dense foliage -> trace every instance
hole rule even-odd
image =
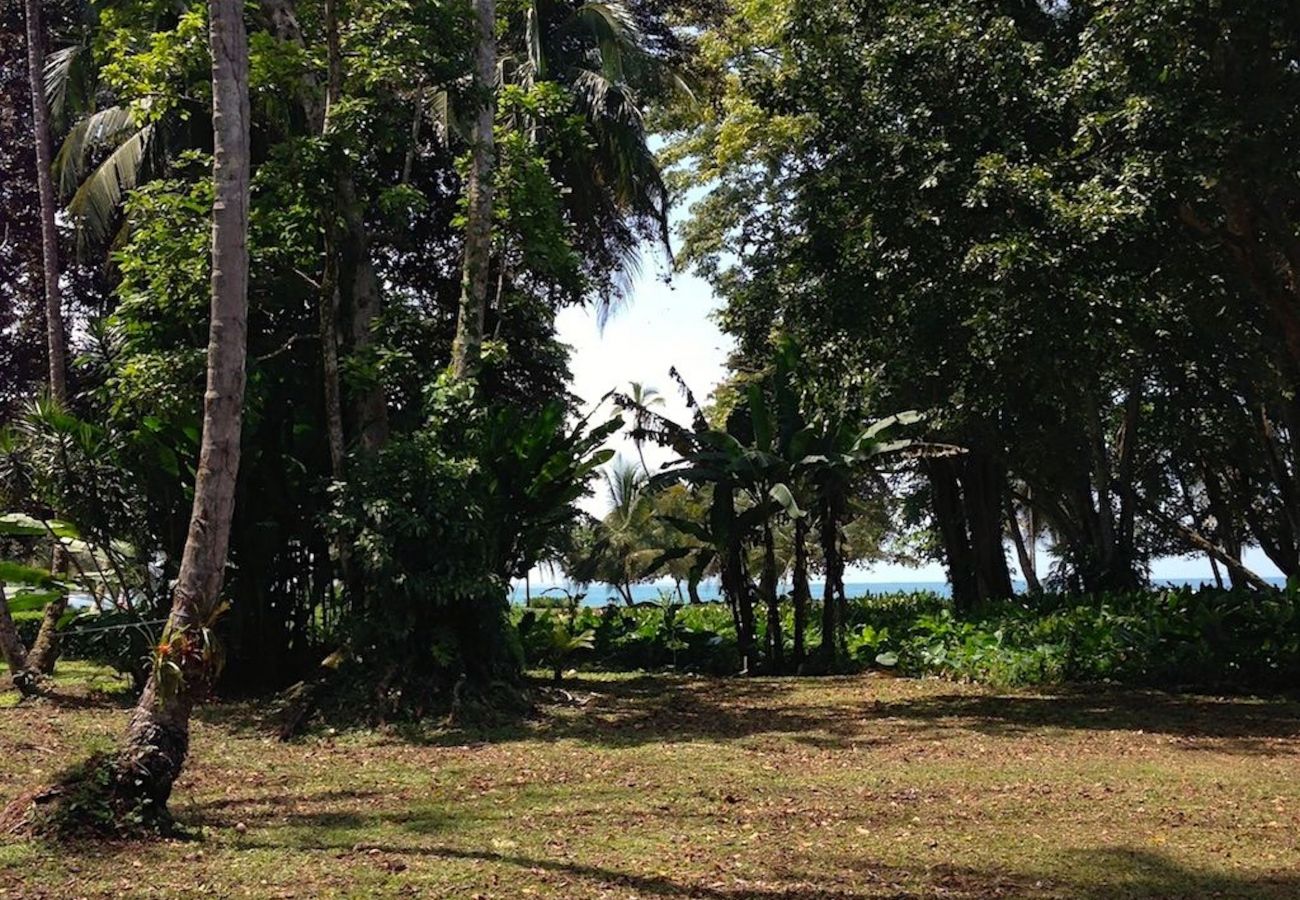
[[[1300,89],[1300,27],[1294,10],[1277,4],[940,2],[934,1],[736,3],[700,40],[708,102],[675,108],[668,120],[675,182],[698,190],[682,256],[723,296],[722,326],[738,340],[735,368],[746,373],[766,365],[774,333],[804,344],[807,390],[829,408],[929,410],[933,437],[963,446],[966,455],[932,463],[906,487],[908,520],[933,527],[929,553],[946,564],[959,603],[969,606],[1010,593],[1004,535],[1018,548],[1023,570],[1040,538],[1056,558],[1050,586],[1073,590],[1128,590],[1142,583],[1150,559],[1171,553],[1207,553],[1234,584],[1261,586],[1241,560],[1244,547],[1258,545],[1285,575],[1296,572],[1295,356],[1288,336],[1296,309],[1296,180],[1291,123]]]
[[[847,649],[851,668],[916,676],[934,676],[1006,686],[1105,682],[1150,687],[1191,687],[1265,691],[1287,690],[1300,674],[1300,596],[1294,589],[1264,598],[1248,591],[1181,588],[1092,595],[1041,595],[1030,601],[1004,601],[970,615],[953,608],[951,601],[932,593],[870,595],[849,599]],[[516,613],[529,665],[565,668],[672,670],[726,674],[739,663],[736,631],[728,610],[722,604],[682,604],[667,593],[658,604],[574,608],[543,605]],[[788,630],[794,615],[793,603],[782,602],[782,614]],[[571,646],[569,638],[587,634],[587,642]]]

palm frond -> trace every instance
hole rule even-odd
[[[112,106],[81,118],[69,131],[53,161],[54,174],[58,178],[60,193],[65,196],[72,194],[82,182],[88,161],[94,149],[101,146],[118,144],[125,138],[138,131],[131,110],[124,106]]]
[[[63,119],[66,111],[70,85],[74,80],[77,66],[82,57],[83,46],[74,44],[49,53],[46,57],[43,75],[45,92],[50,114],[56,121]]]
[[[432,93],[428,107],[429,111],[429,117],[434,126],[439,141],[445,144],[449,144],[453,134],[460,134],[461,130],[457,119],[449,90],[445,88],[439,88]]]
[[[537,78],[544,78],[546,74],[545,56],[538,11],[535,3],[531,3],[527,9],[525,35],[529,63],[532,77]]]
[[[153,131],[153,125],[145,125],[132,133],[115,148],[82,182],[68,203],[67,209],[76,226],[80,236],[88,236],[96,241],[105,241],[110,235],[110,230],[125,193],[135,188],[138,184]]]
[[[606,75],[615,81],[623,78],[626,60],[642,55],[643,38],[628,7],[617,0],[605,0],[605,2],[586,2],[575,11],[572,21],[574,27],[586,31],[592,38],[599,49],[601,66]]]

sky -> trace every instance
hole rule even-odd
[[[666,403],[662,412],[674,421],[689,422],[685,404],[668,370],[675,365],[701,403],[725,374],[724,364],[732,343],[710,318],[719,303],[706,282],[691,275],[675,274],[667,280],[664,263],[646,257],[642,273],[634,281],[627,303],[600,329],[594,310],[574,307],[564,310],[556,320],[560,339],[572,347],[573,390],[589,408],[611,389],[626,390],[630,381],[659,389]],[[945,581],[944,569],[938,563],[919,567],[879,563],[868,568],[849,567],[846,582]],[[1151,568],[1154,580],[1212,578],[1208,561],[1203,555],[1157,559]],[[1275,577],[1280,574],[1262,552],[1253,549],[1245,554],[1244,562],[1262,576]],[[671,452],[648,444],[642,449],[652,471],[671,456]],[[603,516],[609,506],[600,488],[583,505],[594,516]],[[625,437],[613,444],[615,450],[629,459],[636,459],[636,447]],[[1050,561],[1040,552],[1038,566],[1043,576]],[[1020,578],[1014,552],[1008,554],[1015,578]]]

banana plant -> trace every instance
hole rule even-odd
[[[646,576],[674,559],[693,557],[692,581],[716,562],[735,621],[741,654],[747,669],[754,649],[754,595],[765,601],[767,616],[767,663],[774,672],[782,670],[784,650],[773,534],[781,516],[795,523],[795,557],[796,655],[801,657],[809,590],[805,542],[812,522],[816,522],[826,576],[823,613],[823,652],[828,668],[836,666],[842,626],[844,552],[842,532],[856,480],[889,459],[957,452],[955,448],[896,436],[896,431],[922,421],[920,412],[902,412],[864,424],[850,416],[806,412],[799,396],[797,378],[799,347],[787,339],[777,344],[769,370],[746,386],[742,400],[721,428],[711,425],[674,369],[671,374],[681,387],[694,418],[690,428],[669,421],[626,396],[615,395],[616,402],[637,415],[636,436],[672,447],[679,456],[650,481],[653,486],[678,481],[712,487],[712,499],[704,522],[665,517],[667,522],[703,545],[665,551],[647,567]],[[759,583],[754,586],[745,566],[744,547],[753,543],[762,547]]]

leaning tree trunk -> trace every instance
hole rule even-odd
[[[1042,587],[1037,575],[1034,557],[1021,529],[1013,498],[1011,494],[1007,492],[1005,504],[1007,528],[1012,538],[1017,554],[1022,574],[1025,580],[1028,592],[1035,595],[1042,594]],[[1031,533],[1029,541],[1033,542],[1037,538]]]
[[[118,797],[146,803],[152,815],[163,817],[173,784],[182,769],[188,749],[188,732],[191,710],[212,677],[204,636],[218,606],[228,546],[240,452],[247,327],[249,150],[248,50],[240,0],[210,0],[210,44],[212,60],[215,200],[212,229],[211,315],[202,437],[191,519],[163,644],[158,651],[179,667],[181,676],[159,677],[160,667],[155,667],[135,710],[115,764]]]
[[[3,584],[0,584],[0,655],[8,667],[12,682],[25,697],[34,694],[34,681],[30,676],[27,653],[23,645],[10,611],[5,593]]]
[[[477,377],[480,365],[481,347],[487,300],[491,252],[493,203],[494,141],[496,61],[495,0],[474,0],[477,37],[475,83],[478,105],[472,132],[472,152],[467,188],[467,217],[461,294],[455,339],[452,352],[452,373],[457,379],[472,380]]]
[[[52,178],[53,159],[49,112],[44,90],[44,33],[40,0],[25,0],[28,76],[32,106],[34,139],[41,226],[44,294],[48,355],[49,389],[51,398],[61,406],[67,404],[67,348],[62,312],[55,193]],[[27,661],[32,672],[47,674],[52,673],[58,654],[58,624],[66,609],[68,600],[65,593],[47,605],[38,634]],[[62,546],[56,543],[53,563],[55,572],[66,570],[67,563]]]
[[[61,651],[61,644],[58,626],[67,610],[69,599],[67,592],[61,592],[46,605],[42,617],[41,623],[28,656],[28,666],[31,671],[43,675],[52,675]],[[54,568],[56,572],[65,570],[66,565],[63,548],[57,547],[55,553]]]

